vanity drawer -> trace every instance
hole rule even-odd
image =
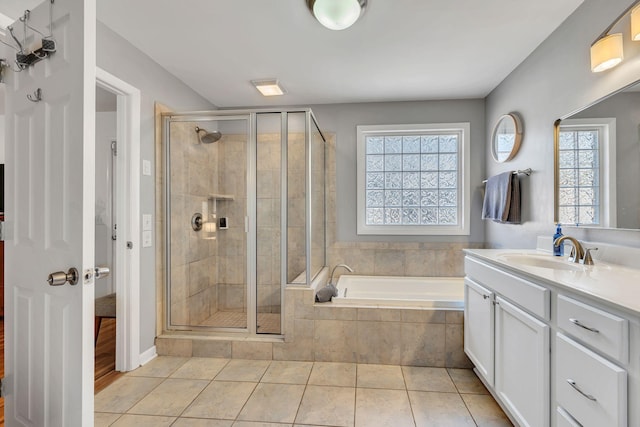
[[[578,423],[562,408],[558,406],[556,413],[556,427],[583,427]]]
[[[517,304],[529,312],[536,315],[542,319],[546,320],[550,320],[550,294],[549,290],[526,280],[474,259],[467,256],[465,259],[465,274]]]
[[[598,350],[624,364],[628,363],[629,341],[628,320],[565,296],[559,294],[557,304],[557,310],[558,326],[571,335]]]
[[[569,412],[574,419],[585,427],[627,427],[627,375],[626,371],[610,362],[567,337],[559,334],[556,337],[556,379],[555,383],[557,403]]]

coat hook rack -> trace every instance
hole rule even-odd
[[[42,92],[41,88],[39,88],[32,94],[27,94],[27,99],[35,103],[40,102],[42,99]]]
[[[16,57],[16,63],[20,71],[26,69],[47,58],[56,52],[56,42],[53,36],[53,0],[51,0],[49,11],[49,34],[47,35],[33,27],[29,23],[31,11],[25,10],[23,16],[19,19],[23,24],[23,40],[22,44],[14,34],[12,26],[7,28],[12,38],[18,46]],[[28,28],[41,36],[39,47],[31,51],[25,50]]]

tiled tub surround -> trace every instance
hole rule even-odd
[[[369,308],[339,307],[330,303],[322,304],[314,303],[314,290],[306,287],[288,287],[285,293],[285,337],[283,341],[247,338],[243,340],[229,338],[180,335],[158,337],[156,343],[158,354],[177,356],[216,357],[279,360],[346,362],[458,368],[468,368],[472,366],[463,351],[463,311],[407,308]]]

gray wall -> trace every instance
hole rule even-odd
[[[376,241],[413,242],[482,242],[484,238],[484,226],[480,220],[481,202],[479,186],[484,177],[484,162],[472,159],[481,159],[485,148],[485,115],[484,100],[445,100],[439,101],[369,103],[318,105],[311,106],[322,131],[336,134],[337,241],[361,242]],[[471,236],[357,236],[356,231],[356,125],[429,123],[452,123],[454,122],[470,122],[472,207],[471,208]]]
[[[154,103],[158,101],[176,110],[198,110],[215,109],[215,106],[203,98],[182,82],[162,68],[150,58],[100,22],[97,22],[97,66],[141,90],[141,123],[140,148],[141,159],[152,161],[152,176],[141,176],[140,187],[141,214],[155,214],[155,167],[154,163],[155,153]],[[155,241],[153,247],[141,249],[140,306],[140,351],[144,352],[154,345],[156,318],[155,261]]]
[[[531,167],[534,171],[531,177],[523,179],[522,191],[523,199],[522,207],[524,225],[507,225],[487,222],[485,229],[487,244],[494,247],[526,248],[535,246],[537,235],[550,235],[554,234],[553,217],[553,124],[555,120],[594,102],[609,93],[638,79],[638,68],[640,64],[640,43],[631,42],[628,35],[629,29],[627,19],[619,27],[625,31],[625,61],[614,69],[597,74],[590,71],[589,47],[599,34],[627,7],[631,4],[631,0],[586,0],[581,6],[489,95],[486,101],[486,136],[488,141],[493,126],[501,114],[513,111],[520,113],[524,122],[524,136],[522,148],[516,158],[509,163],[501,164],[494,162],[488,149],[484,153],[488,175],[493,175],[506,170]],[[584,240],[611,242],[633,246],[640,246],[640,233],[606,230],[566,228],[565,233]]]

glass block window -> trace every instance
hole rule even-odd
[[[558,174],[556,208],[557,220],[568,225],[611,227],[617,227],[617,202],[615,173],[616,155],[616,118],[572,118],[561,121],[558,131],[557,152]]]
[[[455,124],[442,125],[387,126],[358,126],[358,202],[358,234],[463,234],[465,230],[464,168],[467,163],[465,159],[468,125],[459,127]]]
[[[597,127],[585,127],[565,128],[561,126],[559,137],[559,150],[558,154],[559,168],[558,210],[560,222],[565,224],[586,225],[600,225],[600,151],[601,129]]]

